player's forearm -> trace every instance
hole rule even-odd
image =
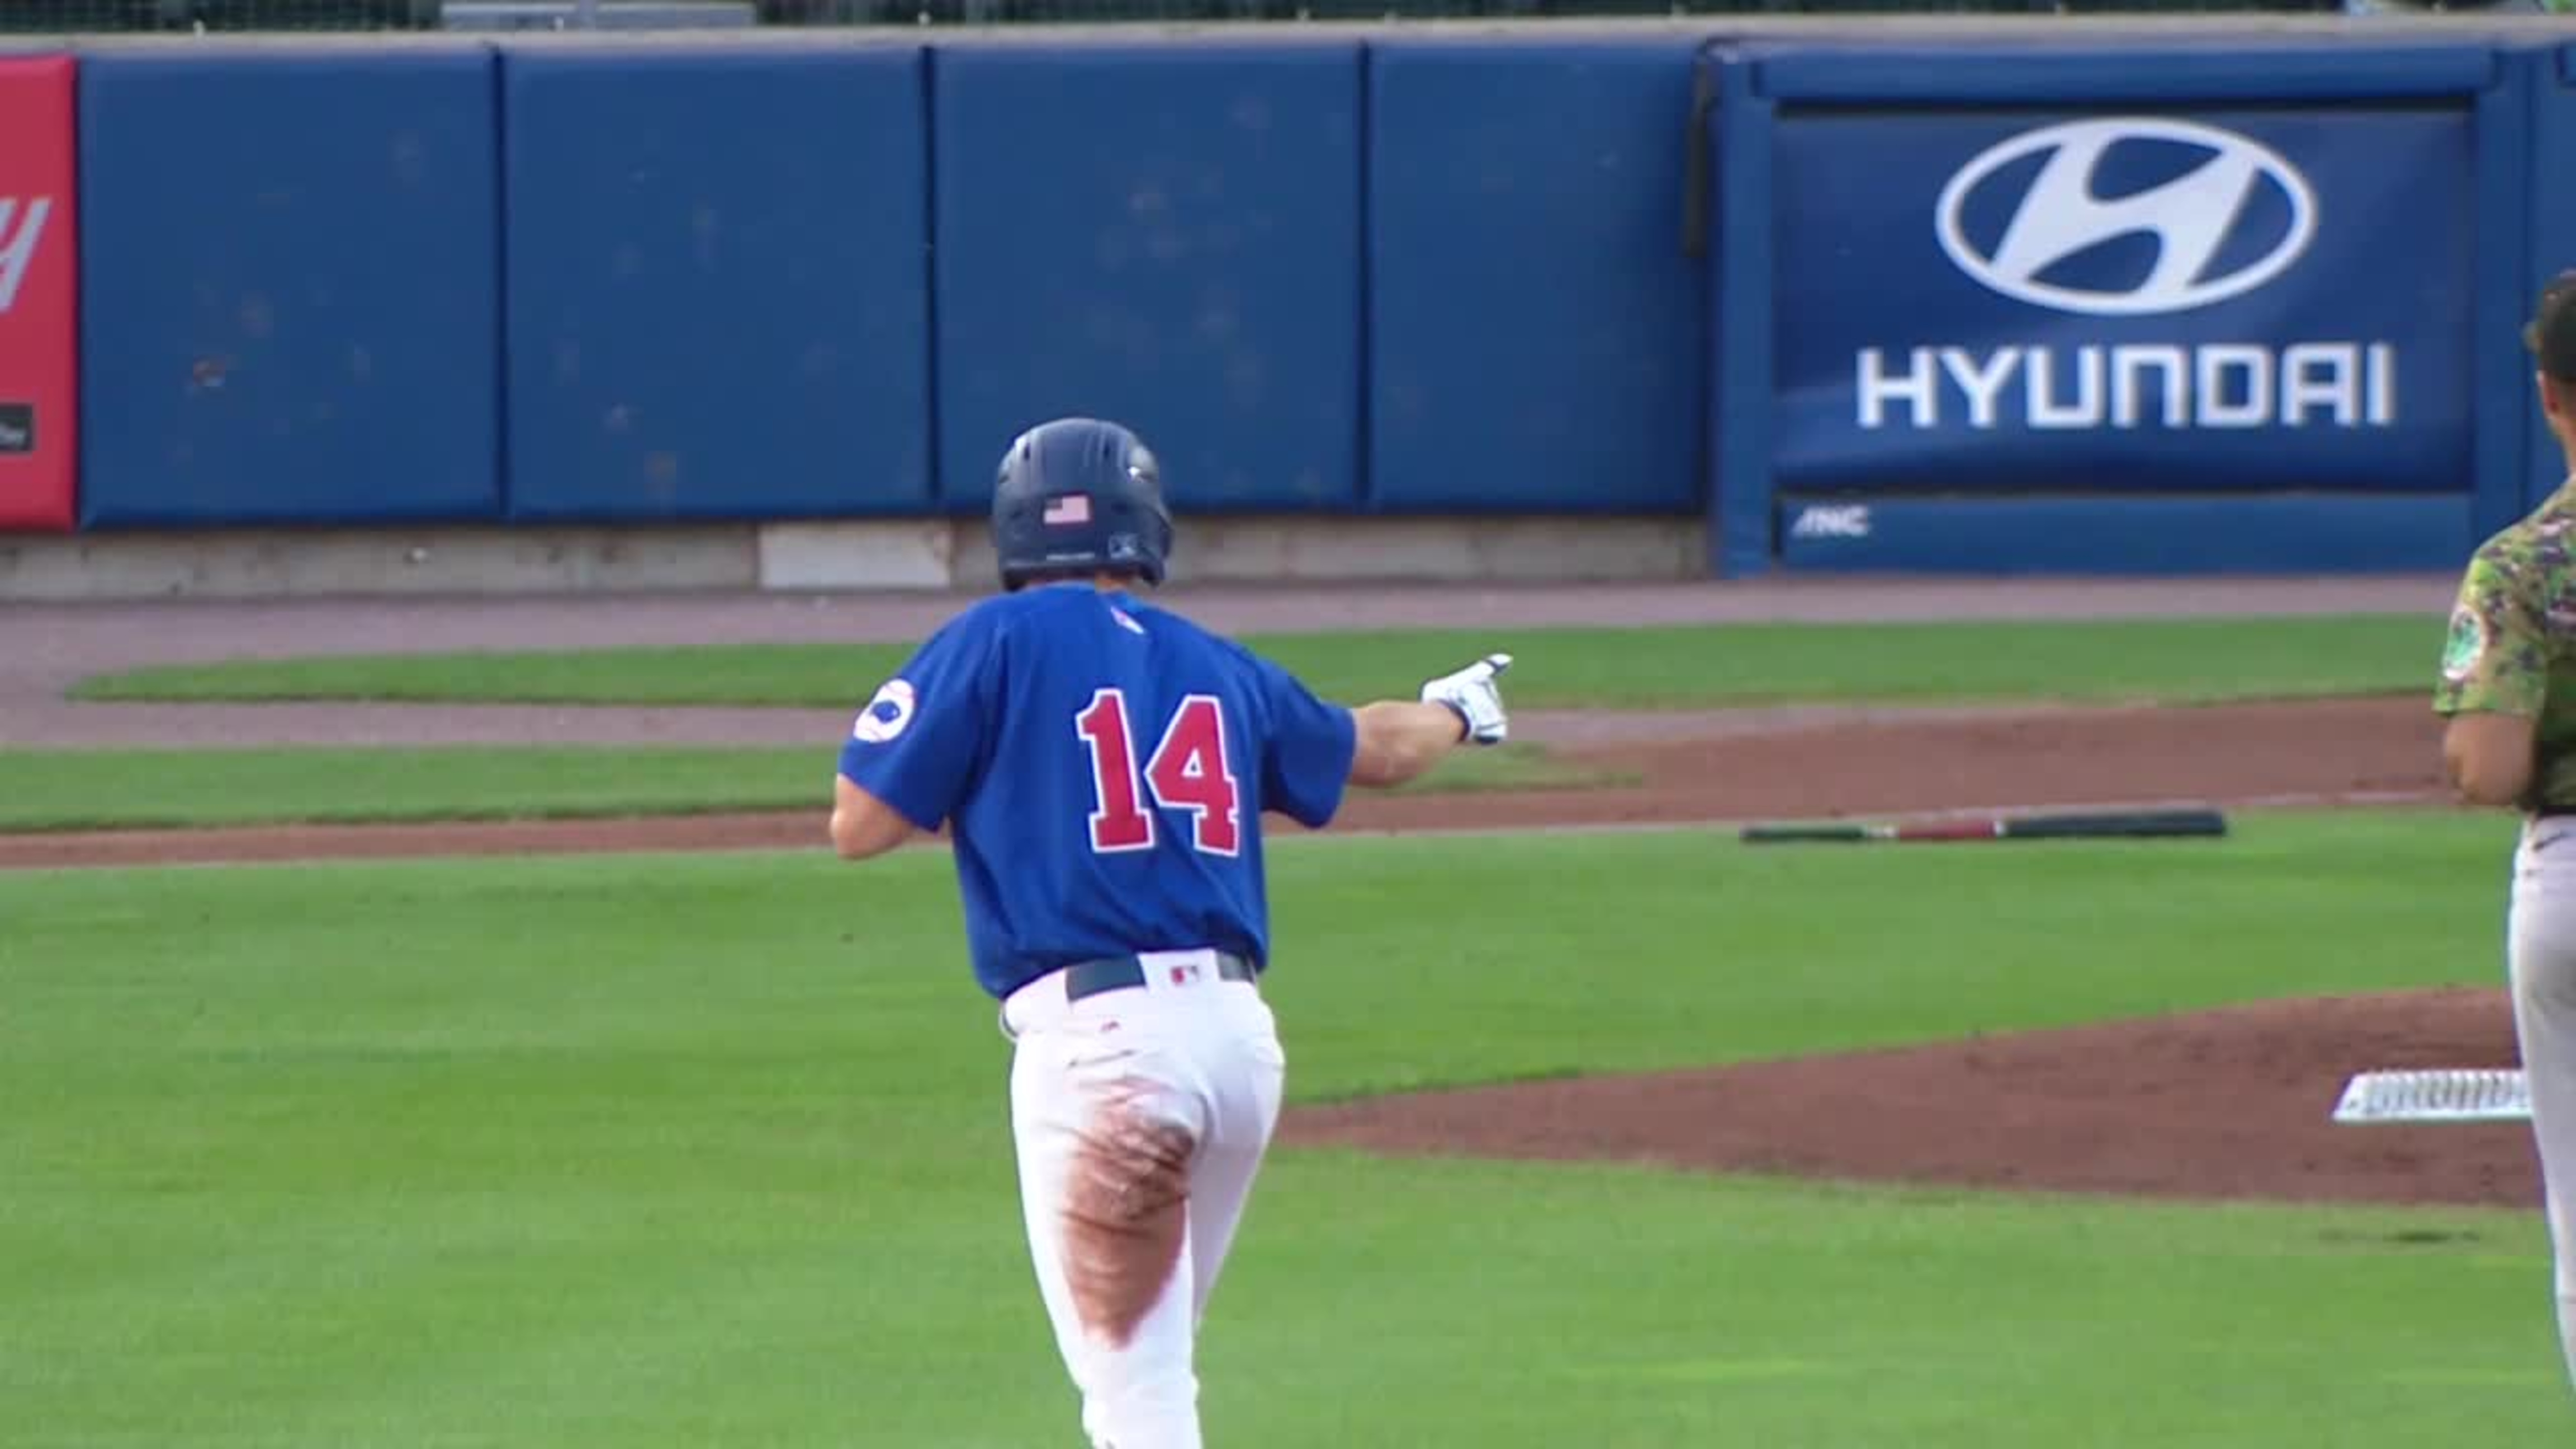
[[[2521,802],[2532,784],[2536,766],[2534,754],[2535,720],[2529,717],[2487,712],[2458,714],[2446,728],[2443,741],[2444,777],[2463,802],[2480,806],[2511,807]]]
[[[845,779],[840,781],[828,831],[836,853],[844,860],[864,860],[895,849],[915,833],[909,821],[882,802],[857,790]]]
[[[1353,710],[1357,738],[1350,783],[1371,788],[1392,788],[1416,779],[1464,739],[1464,726],[1458,714],[1444,705],[1404,701],[1379,701]]]

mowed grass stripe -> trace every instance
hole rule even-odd
[[[0,750],[0,833],[327,823],[339,824],[604,818],[829,808],[838,742],[827,738],[810,747],[467,746],[178,750]],[[1518,744],[1458,756],[1407,789],[1417,793],[1596,787],[1634,783],[1633,773],[1555,759],[1539,746]]]
[[[720,1443],[1002,1448],[1080,1438],[1026,1270],[1002,1098],[1007,1050],[966,974],[949,861],[926,852],[853,868],[802,855],[452,861],[0,875],[0,1298],[0,1391],[14,1444],[672,1449]],[[2477,1437],[2543,1439],[2564,1427],[2539,1218],[2529,1211],[2204,1208],[1728,1180],[1619,1167],[1395,1161],[1299,1150],[1274,1162],[1210,1321],[1203,1362],[1211,1437],[1249,1449],[1364,1442],[1441,1448],[2060,1449],[2063,1445],[2400,1449]],[[2407,813],[2247,819],[2228,841],[1922,851],[1746,851],[1721,832],[1545,839],[1303,841],[1275,859],[1281,966],[1273,982],[1297,1098],[1554,1070],[1635,1070],[2169,1011],[2270,996],[2495,981],[2506,821]]]
[[[257,824],[509,820],[829,807],[836,743],[825,739],[813,747],[570,747],[270,748],[191,750],[0,750],[0,830],[27,832],[99,828],[173,828]]]
[[[1251,636],[1249,644],[1297,672],[1327,698],[1410,697],[1422,678],[1499,648],[1517,655],[1509,697],[1520,708],[1665,708],[1808,702],[1953,702],[2044,699],[2194,702],[2404,692],[2430,689],[2442,642],[2442,620],[2409,614],[2318,617],[1830,625],[1802,624],[1596,628],[1419,630]],[[901,645],[770,644],[593,650],[317,657],[145,668],[83,680],[73,697],[90,700],[326,700],[857,707],[909,654]]]

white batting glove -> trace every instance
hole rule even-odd
[[[1464,723],[1467,741],[1482,746],[1501,744],[1508,736],[1508,720],[1497,680],[1511,666],[1512,656],[1496,652],[1461,670],[1429,680],[1422,686],[1420,700],[1444,705],[1458,714]]]

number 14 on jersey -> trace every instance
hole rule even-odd
[[[1075,731],[1088,750],[1095,789],[1095,807],[1089,818],[1090,845],[1098,853],[1150,850],[1157,842],[1157,819],[1142,803],[1149,791],[1154,807],[1190,813],[1194,849],[1227,858],[1239,854],[1241,828],[1239,787],[1228,752],[1223,702],[1213,695],[1186,695],[1174,710],[1140,776],[1126,698],[1120,689],[1104,688],[1075,719]]]

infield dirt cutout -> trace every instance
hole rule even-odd
[[[2279,1002],[2228,1010],[1662,1074],[1525,1083],[1292,1109],[1281,1126],[1282,1145],[1340,1145],[1381,1152],[1601,1160],[1866,1181],[2174,1197],[2538,1206],[2541,1191],[2527,1124],[2336,1127],[2328,1114],[2350,1074],[2376,1068],[2519,1065],[2503,992],[2450,990]],[[1555,718],[1543,739],[1568,759],[1614,765],[1640,782],[1619,789],[1356,797],[1330,833],[1531,828],[1897,814],[2113,803],[2433,799],[2439,725],[2420,697],[2178,708],[1914,712],[1823,710]],[[0,867],[758,847],[823,848],[821,804],[811,812],[634,820],[363,827],[307,827],[0,836]],[[1912,848],[2048,849],[2037,845]]]

